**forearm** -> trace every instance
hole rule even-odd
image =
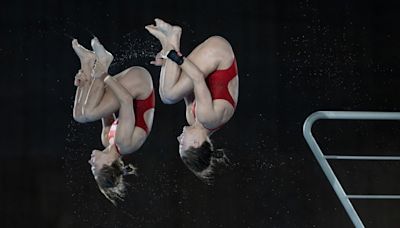
[[[185,74],[193,81],[193,84],[197,83],[195,82],[203,81],[205,80],[205,76],[203,72],[189,59],[185,57],[182,58],[184,58],[184,62],[180,65],[180,67]],[[176,63],[173,64],[177,65]]]
[[[118,127],[116,131],[115,142],[121,147],[127,147],[131,144],[132,136],[134,131],[135,125],[135,116],[133,106],[133,99],[134,99],[127,89],[126,89],[118,82],[113,78],[108,76],[104,81],[110,88],[119,101],[120,105],[118,120]]]
[[[183,73],[187,75],[192,81],[194,87],[193,89],[196,102],[196,107],[197,115],[200,119],[204,115],[211,115],[211,113],[214,113],[214,109],[212,97],[206,82],[204,73],[188,58],[184,58],[184,60],[180,67]]]

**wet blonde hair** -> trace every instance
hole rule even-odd
[[[117,201],[123,201],[126,194],[126,188],[127,184],[124,180],[124,176],[131,175],[137,175],[136,169],[132,164],[124,165],[123,161],[120,158],[116,160],[110,165],[104,165],[99,171],[96,178],[96,181],[100,190],[105,196],[109,200],[115,205],[117,205]]]

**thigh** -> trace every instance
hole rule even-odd
[[[98,105],[91,111],[93,116],[95,116],[92,118],[98,119],[102,118],[106,116],[110,116],[118,110],[120,105],[117,99],[111,90],[107,87],[105,87],[103,96]]]
[[[132,95],[132,100],[137,98],[141,99],[142,94],[147,94],[147,91],[152,90],[152,83],[150,74],[144,68],[138,67],[131,67],[118,74],[113,77]],[[100,117],[107,116],[114,113],[120,109],[120,104],[118,100],[113,92],[110,88],[106,86],[105,91],[103,97],[96,108],[96,112]]]

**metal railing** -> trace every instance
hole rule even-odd
[[[319,111],[311,114],[305,121],[303,127],[303,133],[304,137],[318,162],[346,211],[351,220],[356,228],[363,228],[365,227],[349,199],[384,199],[389,200],[396,199],[396,200],[400,199],[400,195],[347,195],[329,164],[327,160],[381,160],[400,161],[400,156],[354,156],[332,155],[324,155],[312,134],[312,127],[315,122],[320,119],[341,120],[400,120],[400,112],[375,112],[353,111]]]

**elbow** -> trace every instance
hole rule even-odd
[[[115,145],[116,143],[119,147],[123,148],[126,147],[127,143],[127,139],[119,136],[118,134],[118,137],[115,137]]]
[[[119,137],[119,135],[115,137],[115,142],[124,154],[129,154],[139,150],[144,143],[146,139],[146,137]]]
[[[131,140],[129,138],[125,137],[116,137],[115,140],[115,144],[118,145],[119,148],[123,151],[129,151],[127,150],[131,151],[133,149],[131,145]]]

